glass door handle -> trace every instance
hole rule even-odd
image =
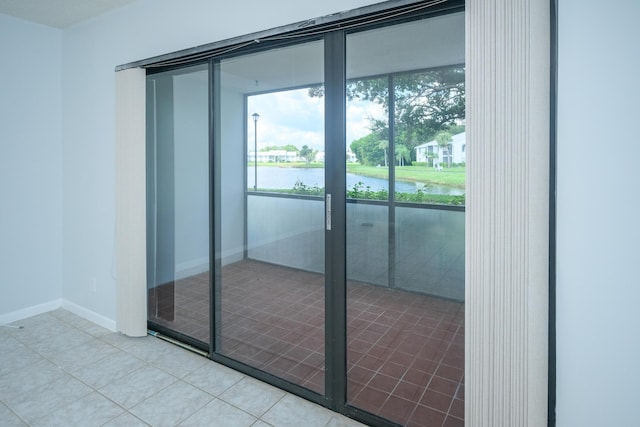
[[[326,197],[326,201],[325,205],[326,211],[326,229],[327,231],[331,231],[331,194],[327,194]]]

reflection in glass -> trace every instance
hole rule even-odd
[[[148,206],[147,210],[148,262],[148,321],[194,340],[205,349],[210,340],[209,325],[209,177],[208,96],[208,66],[196,66],[147,76],[147,188]]]

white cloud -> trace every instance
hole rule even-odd
[[[346,136],[347,146],[355,140],[370,134],[370,118],[381,120],[385,119],[386,115],[382,106],[371,102],[354,100],[347,103],[347,125]]]
[[[258,147],[281,146],[291,144],[299,148],[305,144],[317,150],[324,151],[324,98],[313,98],[308,95],[308,89],[301,89],[250,96],[247,103],[248,113],[247,129],[249,146],[253,148],[254,138],[254,124],[251,116],[254,112],[260,115],[258,123]],[[381,106],[373,103],[361,101],[350,101],[347,105],[347,146],[354,140],[369,134],[369,117],[383,119],[385,114]]]

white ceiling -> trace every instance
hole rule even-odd
[[[25,20],[57,28],[63,29],[83,21],[100,15],[104,13],[131,3],[136,0],[0,0],[0,14],[10,15]]]

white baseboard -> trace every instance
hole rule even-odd
[[[106,317],[86,308],[65,299],[63,298],[61,307],[66,310],[83,318],[96,324],[113,332],[117,331],[116,325],[116,321],[112,319]]]
[[[221,265],[224,266],[238,262],[244,259],[244,253],[241,251],[229,251],[227,252],[222,254],[223,256],[222,255]]]
[[[0,325],[7,324],[18,321],[41,314],[58,309],[58,308],[62,307],[63,299],[57,299],[48,302],[36,305],[4,314],[0,315]]]
[[[116,322],[113,320],[85,308],[67,300],[61,298],[8,313],[0,315],[0,325],[12,323],[31,317],[62,308],[83,318],[109,330],[115,332],[116,330]]]
[[[180,263],[176,265],[175,279],[178,280],[209,271],[209,257],[204,257],[198,259]]]

